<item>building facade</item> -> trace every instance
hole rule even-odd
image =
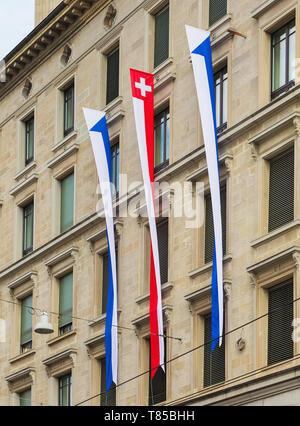
[[[0,405],[100,405],[300,405],[300,346],[297,330],[300,290],[300,90],[297,66],[300,55],[300,0],[184,0],[95,0],[43,1],[36,1],[36,28],[5,59],[5,72],[0,84],[0,260]],[[155,382],[149,381],[149,273],[150,245],[147,219],[143,213],[143,199],[135,196],[142,180],[134,121],[129,72],[131,67],[155,74],[155,181],[168,183],[163,193],[170,216],[162,214],[158,221],[166,352],[166,374],[161,374]],[[208,176],[192,68],[185,32],[185,23],[211,31],[216,98],[223,227],[225,324],[223,346],[211,354],[209,348],[210,326],[213,231]],[[107,240],[95,164],[82,107],[106,110],[114,170],[118,272],[119,356],[119,386],[105,395],[105,345],[104,340],[107,287]],[[177,214],[177,187],[187,182],[189,200],[198,206],[197,181],[204,185],[199,226],[191,226],[186,216]],[[45,335],[34,332],[42,312],[46,312],[54,330],[53,334]],[[121,214],[129,198],[131,215]],[[124,174],[128,183],[124,188]]]

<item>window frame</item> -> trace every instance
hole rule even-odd
[[[216,118],[219,118],[220,124],[217,128],[217,134],[219,135],[224,131],[227,129],[228,121],[228,68],[227,64],[226,64],[215,73],[214,74],[214,80],[215,98],[215,102],[216,106],[217,107],[216,86],[216,82],[219,77],[220,79],[220,115],[221,116],[217,117],[217,108],[216,108]],[[227,114],[226,121],[224,121],[224,100],[226,101],[227,105]],[[227,81],[227,95],[226,99],[224,99],[224,81]],[[224,77],[227,73],[227,77],[225,80]]]
[[[170,111],[170,107],[169,104],[166,108],[162,109],[154,115],[154,174],[158,173],[165,168],[169,166],[170,161],[170,122],[171,118]],[[163,141],[163,161],[159,164],[155,166],[156,143],[156,129],[160,127],[162,123],[160,123],[158,125],[159,117],[163,116],[163,123],[164,128]],[[167,134],[169,133],[169,140],[168,140]],[[167,133],[167,127],[169,130]],[[168,148],[168,154],[167,151],[167,146]]]
[[[211,0],[208,0],[208,26],[209,28],[213,26],[218,22],[225,16],[228,14],[228,0],[226,0],[226,9],[225,13],[216,20],[212,22],[211,21]]]
[[[71,372],[62,376],[58,377],[58,405],[61,406],[71,406],[72,402],[72,374]],[[67,388],[67,405],[62,405],[62,391],[66,386]],[[67,384],[61,386],[62,380],[67,378]]]
[[[24,119],[25,133],[25,167],[29,165],[34,159],[34,152],[35,132],[35,118],[33,113],[32,115],[25,120]],[[28,155],[28,125],[31,124],[32,128],[31,127],[32,135],[32,142],[31,140],[32,146],[32,154],[29,158]]]
[[[29,340],[22,344],[21,339],[22,341],[22,327],[23,307],[23,302],[30,297],[31,297],[31,305],[34,305],[33,304],[33,294],[31,293],[26,296],[25,296],[20,300],[21,304],[21,310],[20,315],[21,313],[20,324],[20,353],[23,354],[24,354],[30,351],[33,347],[33,319],[32,317],[31,326],[31,340]],[[32,311],[32,306],[31,307],[27,307],[26,305],[26,309],[31,309]],[[28,313],[31,315],[33,314]]]
[[[61,234],[71,229],[75,222],[75,170],[71,169],[69,173],[63,176],[59,179],[60,191],[60,207],[59,224],[59,228],[60,234]],[[72,175],[73,177],[73,198],[72,215],[73,219],[72,220],[72,225],[65,228],[62,227],[62,204],[63,198],[62,189],[62,185],[65,180],[71,177]]]
[[[106,93],[105,97],[106,101],[105,100],[106,105],[110,104],[112,102],[120,96],[120,46],[119,41],[117,45],[116,45],[110,50],[105,54],[106,58]],[[118,68],[117,89],[116,93],[117,92],[113,97],[109,97],[109,93],[108,90],[109,84],[108,84],[110,76],[109,69],[109,58],[113,56],[118,50]]]
[[[114,185],[115,190],[113,194],[113,198],[118,199],[119,197],[119,186],[120,166],[120,141],[118,136],[112,143],[111,146],[111,171],[112,173],[111,180]],[[116,163],[114,167],[114,159]]]
[[[165,62],[170,56],[170,5],[168,1],[167,3],[163,5],[164,6],[157,11],[156,11],[154,15],[153,14],[154,24],[154,39],[153,58],[153,63],[154,69],[158,68],[161,64]],[[164,13],[168,8],[168,43],[167,41],[168,49],[168,56],[161,61],[159,63],[156,56],[157,48],[160,44],[157,35],[157,18],[160,14]]]
[[[34,229],[34,200],[31,200],[30,202],[23,207],[22,208],[23,217],[22,220],[22,227],[23,225],[22,236],[23,239],[22,244],[22,251],[23,257],[32,252],[33,251]],[[32,221],[31,232],[31,243],[29,247],[25,248],[26,234],[26,220],[29,216],[28,214],[26,217],[26,210],[28,209],[31,208]]]
[[[59,285],[58,292],[59,298],[58,302],[59,310],[59,316],[61,315],[60,304],[60,295],[62,280],[71,275],[72,275],[72,312],[71,321],[65,324],[61,325],[60,326],[59,319],[58,320],[58,336],[62,336],[71,331],[74,329],[73,317],[74,309],[74,274],[73,270],[72,270],[60,277],[59,278]]]
[[[63,89],[63,136],[65,137],[67,136],[74,131],[74,127],[75,109],[75,88],[74,81],[72,81],[67,87]],[[66,114],[66,106],[68,102],[71,100],[72,112],[72,117],[71,115],[72,120],[71,125],[67,129],[66,126],[67,119]],[[71,97],[67,99],[67,94],[71,89],[72,93],[71,91]]]

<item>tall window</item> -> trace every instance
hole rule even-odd
[[[102,314],[105,314],[107,309],[107,300],[108,292],[109,272],[109,255],[110,254],[106,253],[102,256]]]
[[[70,374],[66,374],[68,375],[63,376],[58,379],[59,393],[59,406],[71,406],[72,402],[72,375]]]
[[[295,20],[293,20],[277,31],[272,36],[272,99],[290,89],[295,83],[295,70],[294,66],[295,62],[295,47],[296,33]]]
[[[64,334],[72,329],[73,325],[72,321],[73,307],[73,272],[60,279],[59,288],[59,335]]]
[[[213,25],[216,22],[226,15],[227,11],[227,0],[209,0],[209,26]]]
[[[154,59],[154,69],[163,62],[169,57],[169,5],[168,5],[155,15],[155,36]]]
[[[159,222],[157,226],[158,242],[159,256],[160,266],[161,280],[161,284],[167,283],[168,281],[168,222],[167,220],[160,223]]]
[[[32,117],[25,121],[25,164],[26,166],[32,162],[34,157],[34,118],[32,115]]]
[[[65,89],[63,93],[64,95],[64,136],[66,136],[74,130],[74,84],[73,84],[66,89]]]
[[[268,365],[276,363],[293,357],[293,345],[292,334],[293,330],[292,326],[293,316],[293,279],[291,279],[286,282],[278,285],[269,289],[268,308],[269,312],[268,321]]]
[[[294,149],[290,149],[270,161],[269,196],[269,232],[270,232],[294,220]]]
[[[19,405],[22,406],[31,406],[31,388],[19,393]]]
[[[167,349],[166,342],[166,338],[164,339],[165,353],[165,373],[161,367],[159,367],[151,381],[151,358],[150,339],[148,340],[149,354],[149,386],[148,401],[148,405],[154,405],[162,402],[166,400],[166,371],[167,367],[166,360],[166,353]]]
[[[20,337],[21,353],[25,353],[32,349],[32,295],[31,295],[21,300],[21,324]]]
[[[119,145],[119,141],[118,141],[112,145],[111,150],[111,165],[112,181],[112,185],[113,183],[115,190],[115,194],[113,194],[117,197],[119,193],[119,158],[120,152]]]
[[[205,197],[205,241],[205,263],[209,263],[213,260],[214,238],[213,214],[212,207],[211,196],[210,194]],[[226,186],[221,188],[221,205],[222,227],[222,234],[223,256],[226,252],[226,219],[227,221],[226,214]]]
[[[204,343],[208,342],[204,348],[204,387],[212,386],[213,385],[225,381],[225,337],[224,337],[220,348],[218,343],[211,354],[211,314],[209,314],[204,317]]]
[[[106,97],[106,103],[108,104],[112,101],[119,96],[119,46],[107,55],[107,74]]]
[[[72,227],[74,223],[74,173],[73,173],[62,179],[60,183],[61,189],[61,212],[60,231],[63,232]]]
[[[227,99],[228,79],[227,66],[218,71],[214,76],[215,88],[216,110],[216,119],[217,133],[221,133],[223,131],[227,128]]]
[[[31,203],[24,207],[23,210],[23,256],[27,255],[29,253],[33,250],[33,227],[34,205],[32,201]]]
[[[170,126],[170,118],[169,107],[154,117],[154,141],[155,145],[154,150],[154,162],[155,172],[157,172],[169,165],[169,148]]]
[[[103,406],[115,406],[116,404],[116,387],[114,383],[112,383],[111,387],[108,393],[106,391],[106,359],[102,358],[100,362],[101,366],[101,385],[100,394],[101,392],[100,405]]]

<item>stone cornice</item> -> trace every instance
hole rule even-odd
[[[293,259],[294,263],[298,268],[299,262],[300,247],[295,246],[290,248],[272,256],[255,264],[250,266],[246,269],[249,274],[253,282],[255,275],[260,272],[262,270],[272,266],[279,263],[277,262],[279,262],[289,258]]]
[[[32,270],[14,280],[7,284],[7,288],[11,289],[10,290],[14,289],[18,287],[25,282],[30,281],[32,281],[33,285],[35,285],[37,278],[37,272]]]
[[[265,13],[271,8],[279,2],[281,0],[266,0],[259,6],[253,10],[252,9],[251,16],[252,18],[257,19]]]

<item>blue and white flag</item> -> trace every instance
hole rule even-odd
[[[109,255],[109,280],[106,319],[105,339],[106,361],[106,387],[108,392],[113,381],[117,385],[118,350],[117,339],[117,287],[116,256],[114,230],[114,226],[111,179],[111,152],[105,112],[83,108],[84,113],[93,149],[101,191],[106,221],[108,249]]]
[[[192,61],[194,73],[199,106],[204,140],[211,193],[214,229],[214,249],[212,279],[212,340],[211,351],[213,351],[219,339],[219,347],[222,343],[223,325],[223,259],[222,236],[221,204],[220,189],[219,167],[217,141],[215,98],[210,33],[206,31],[189,26],[186,26],[186,30]]]

